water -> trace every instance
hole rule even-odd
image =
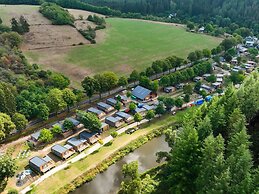
[[[116,163],[110,166],[106,171],[102,173],[97,175],[95,179],[90,182],[83,185],[71,194],[115,194],[118,190],[123,179],[121,171],[123,165],[130,162],[134,161],[138,161],[139,165],[139,172],[142,173],[145,171],[158,165],[156,161],[157,157],[156,158],[156,153],[160,151],[169,151],[170,149],[165,141],[165,137],[161,136],[150,141],[126,156],[122,159]]]

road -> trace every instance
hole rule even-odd
[[[43,175],[38,179],[22,190],[20,193],[25,194],[32,189],[31,188],[32,185],[36,186],[49,177],[58,172],[61,170],[65,169],[67,167],[72,163],[74,163],[86,157],[92,153],[99,149],[104,145],[109,142],[113,140],[114,139],[111,135],[103,139],[103,145],[99,143],[97,143],[95,144],[84,152],[81,153],[75,157],[52,169]],[[120,129],[117,131],[119,135],[123,133],[130,128],[136,127],[137,125],[147,123],[148,121],[149,120],[145,119],[138,123],[136,123],[136,122],[129,125]]]

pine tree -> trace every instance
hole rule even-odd
[[[211,194],[215,194],[226,193],[227,192],[230,176],[228,168],[226,166],[224,156],[224,140],[221,135],[220,135],[215,138],[211,135],[210,134],[205,140],[203,148],[201,152],[202,152],[200,168],[199,174],[196,182],[197,186],[197,193],[203,194],[203,193]]]
[[[22,30],[22,32],[23,34],[27,32],[29,32],[30,28],[30,26],[27,21],[24,17],[25,16],[21,16],[19,20]]]

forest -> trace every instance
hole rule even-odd
[[[259,78],[259,73],[255,72],[245,80],[242,86],[236,90],[233,85],[229,86],[224,95],[220,98],[215,97],[210,103],[204,105],[188,114],[177,124],[166,130],[166,140],[171,148],[171,152],[158,152],[158,161],[164,158],[168,161],[164,164],[141,175],[138,171],[138,163],[134,162],[124,165],[122,172],[125,178],[121,185],[120,194],[141,193],[154,193],[158,194],[167,193],[228,193],[233,194],[237,193],[246,194],[258,193],[259,189],[259,168],[258,131],[254,127],[248,127],[248,123],[253,123],[256,116],[258,119],[259,101],[259,94],[258,90]]]

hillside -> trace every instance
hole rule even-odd
[[[114,18],[110,18],[106,19],[107,29],[98,31],[97,30],[96,45],[89,45],[77,46],[81,42],[86,44],[90,43],[82,37],[72,26],[60,26],[50,25],[50,21],[45,18],[37,11],[39,7],[35,6],[20,5],[16,6],[0,6],[0,15],[7,23],[12,16],[25,15],[31,25],[31,31],[25,35],[25,43],[23,46],[23,50],[30,62],[42,64],[44,68],[64,73],[74,81],[79,82],[88,74],[94,74],[98,72],[108,71],[113,71],[119,74],[129,74],[133,69],[142,70],[151,65],[152,61],[174,55],[181,57],[186,57],[189,52],[198,49],[208,48],[210,49],[218,45],[221,40],[217,38],[199,34],[188,33],[182,26],[177,26],[173,24],[167,24],[134,20]],[[86,18],[90,13],[85,11],[75,10],[68,10],[76,18],[82,15]],[[87,26],[86,20],[82,21],[76,20],[76,26]]]

